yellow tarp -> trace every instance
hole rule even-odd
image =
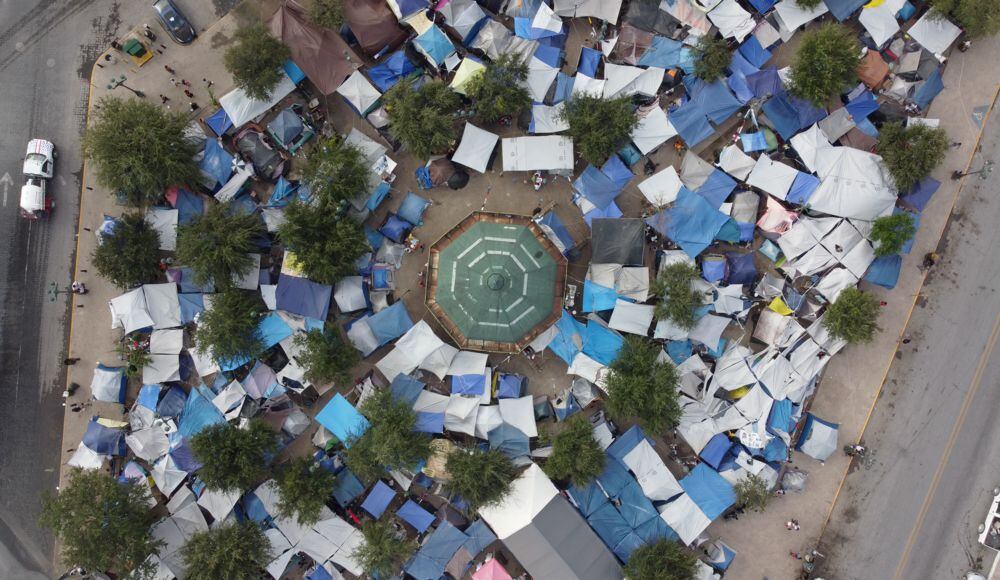
[[[779,314],[784,315],[789,315],[793,313],[793,310],[789,308],[780,296],[774,298],[771,302],[768,307],[772,310]]]
[[[485,70],[485,66],[482,64],[469,58],[465,58],[456,69],[455,74],[450,86],[453,90],[467,96],[466,88],[470,80],[479,72]]]

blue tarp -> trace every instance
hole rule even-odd
[[[401,336],[414,325],[403,302],[399,301],[367,318],[366,322],[379,344],[381,346]]]
[[[702,450],[699,455],[702,460],[716,470],[720,469],[723,460],[732,446],[732,441],[723,433],[719,433],[712,437]]]
[[[913,208],[918,212],[922,212],[933,195],[940,186],[940,182],[930,177],[927,177],[918,183],[911,191],[906,193],[901,196],[901,200],[907,205]]]
[[[530,453],[529,442],[529,437],[521,431],[515,427],[506,423],[503,423],[488,432],[488,438],[489,444],[491,449],[499,449],[506,455],[512,459],[526,456]]]
[[[757,275],[757,270],[754,263],[754,255],[751,253],[728,252],[726,256],[729,271],[727,278],[727,283],[744,285],[753,283]]]
[[[573,84],[574,86],[575,78],[570,76],[562,72],[558,72],[556,79],[556,87],[553,95],[552,102],[553,105],[567,100],[571,97]]]
[[[366,208],[370,211],[375,211],[384,200],[389,196],[391,187],[387,182],[382,181],[375,187],[366,202]]]
[[[683,249],[691,258],[696,258],[704,249],[708,247],[722,228],[731,219],[713,207],[702,197],[682,187],[674,206],[665,210],[669,216],[666,235]]]
[[[848,19],[856,11],[869,1],[867,0],[824,0],[829,10],[838,21],[842,22]]]
[[[244,513],[253,521],[262,524],[267,524],[272,520],[271,516],[267,511],[263,503],[254,492],[249,492],[243,496],[242,500]]]
[[[204,119],[206,124],[217,136],[221,137],[228,130],[233,127],[233,123],[226,113],[224,109],[220,108],[219,110]]]
[[[182,323],[187,324],[193,322],[195,317],[199,314],[204,311],[204,307],[203,294],[199,293],[182,294],[177,294],[181,311],[181,317]]]
[[[852,117],[855,122],[866,118],[872,113],[878,110],[878,104],[874,96],[870,91],[866,89],[860,94],[845,105],[845,107]]]
[[[589,165],[573,183],[573,189],[584,197],[599,209],[605,209],[621,192],[622,186],[617,185],[615,181],[593,165]]]
[[[684,78],[686,82],[688,78],[696,79],[687,83],[692,92],[692,100],[697,101],[701,110],[714,124],[721,124],[740,108],[741,104],[732,94],[723,80],[717,80],[710,83],[701,82],[692,76]]]
[[[412,526],[418,533],[422,533],[428,529],[435,519],[434,515],[429,512],[412,500],[408,500],[396,512],[397,516]]]
[[[577,345],[582,344],[582,335],[584,331],[584,325],[571,316],[565,309],[556,325],[557,333],[548,347],[568,365],[572,364],[572,361],[581,350]]]
[[[628,524],[614,505],[607,503],[586,519],[588,523],[607,546],[621,558],[616,548],[634,534],[632,527]],[[625,549],[625,556],[622,560],[627,560],[627,556],[632,551]]]
[[[662,518],[657,517],[649,520],[634,530],[637,535],[646,543],[652,543],[660,539],[667,540],[675,540],[679,537],[666,523]]]
[[[606,218],[611,219],[616,219],[622,217],[623,213],[616,203],[612,201],[605,209],[596,208],[584,214],[584,220],[587,225],[592,228],[592,223],[594,219],[602,219]]]
[[[474,395],[482,395],[486,389],[485,375],[479,374],[472,374],[468,375],[451,375],[451,394]]]
[[[158,401],[161,389],[161,386],[157,384],[152,384],[150,385],[143,385],[140,390],[136,402],[140,405],[151,411],[156,411]]]
[[[913,97],[914,103],[922,110],[926,110],[935,97],[943,90],[944,86],[940,69],[936,69],[915,91]]]
[[[442,521],[407,565],[403,569],[417,580],[439,580],[442,576],[448,563],[454,555],[469,539],[467,535],[453,526],[447,521]]]
[[[813,106],[806,101],[797,98],[791,97],[785,92],[781,92],[768,99],[763,105],[762,109],[776,130],[784,140],[788,140],[802,129],[826,117],[826,112]]]
[[[179,225],[185,225],[189,224],[204,213],[204,202],[201,197],[183,188],[178,187],[175,207],[178,211],[178,221]]]
[[[407,192],[407,194],[397,211],[397,215],[414,226],[419,226],[423,224],[422,217],[427,208],[431,205],[430,201],[412,192]]]
[[[714,134],[714,129],[709,125],[705,113],[696,101],[691,100],[668,113],[668,119],[688,147],[694,147]]]
[[[466,528],[465,533],[469,538],[464,546],[471,556],[474,558],[484,550],[491,544],[497,540],[496,536],[483,520],[477,520]]]
[[[777,72],[777,68],[772,66],[746,76],[746,81],[754,96],[760,98],[766,97],[780,93],[783,89],[780,77]]]
[[[411,376],[404,374],[400,374],[395,377],[390,385],[391,396],[394,402],[405,404],[411,408],[418,398],[420,393],[425,387],[424,383]]]
[[[639,59],[638,65],[645,67],[658,67],[666,69],[674,68],[680,66],[683,61],[690,60],[690,56],[682,54],[682,50],[686,50],[681,42],[663,36],[655,35],[651,44]]]
[[[276,290],[276,308],[300,316],[322,320],[327,319],[332,293],[332,286],[320,284],[304,278],[284,274],[280,274]]]
[[[665,349],[668,355],[674,363],[679,365],[692,356],[693,352],[693,343],[688,339],[683,340],[669,340],[666,342]]]
[[[345,508],[364,492],[364,487],[360,480],[348,469],[344,469],[336,475],[332,492],[335,500],[342,508]]]
[[[618,437],[607,449],[607,454],[616,460],[621,467],[627,469],[627,465],[624,462],[624,457],[638,445],[642,440],[647,439],[646,435],[637,424]]]
[[[718,209],[725,201],[736,187],[737,183],[733,178],[720,169],[715,169],[708,177],[696,193],[707,200],[714,208]]]
[[[894,215],[900,213],[906,212],[910,216],[914,226],[914,234],[904,242],[900,252],[903,254],[909,254],[911,251],[915,241],[916,232],[919,231],[921,215],[896,207],[893,212]]]
[[[900,273],[902,262],[902,256],[898,254],[879,257],[874,260],[870,266],[864,278],[869,282],[888,289],[893,289],[897,284]]]
[[[793,204],[802,205],[806,204],[820,184],[820,180],[815,176],[811,174],[799,171],[796,176],[786,196],[786,201]]]
[[[395,497],[396,493],[394,490],[382,481],[378,479],[361,506],[361,507],[376,519],[380,518]]]
[[[210,425],[227,422],[225,418],[219,410],[211,403],[212,393],[203,385],[193,387],[186,400],[183,412],[180,417],[178,428],[180,435],[186,439],[191,437]]]
[[[518,398],[522,395],[524,380],[523,376],[515,374],[504,373],[499,376],[498,382],[497,399],[510,398]]]
[[[315,420],[335,436],[348,447],[351,439],[355,437],[359,437],[368,429],[369,423],[351,403],[338,392],[323,409],[315,416]]]
[[[793,431],[795,425],[792,417],[793,405],[789,399],[783,399],[774,402],[769,413],[767,424],[768,429],[776,434],[780,433],[789,434]]]
[[[732,73],[748,77],[753,74],[759,72],[758,68],[749,62],[737,51],[732,53],[731,54],[731,60],[728,68]]]
[[[692,471],[679,482],[683,489],[709,520],[713,520],[735,503],[736,497],[733,487],[730,483],[709,466],[700,462]]]
[[[185,408],[188,396],[183,389],[178,386],[170,386],[162,396],[156,407],[156,414],[161,417],[179,417],[183,412]]]
[[[777,0],[749,0],[750,3],[760,14],[764,14],[772,8],[777,2]]]
[[[768,146],[765,133],[761,130],[756,132],[748,133],[741,133],[740,136],[741,144],[743,151],[748,153],[758,151],[763,151],[768,149]]]
[[[575,245],[573,238],[554,211],[549,211],[537,222],[540,227],[559,249],[564,254],[568,253]]]
[[[515,23],[514,32],[516,36],[530,40],[537,40],[563,34],[566,28],[564,23],[559,33],[550,30],[542,28],[533,28],[531,24],[534,18],[530,17],[518,17],[514,19]]]
[[[443,433],[444,427],[445,413],[416,412],[416,420],[414,430],[422,433],[439,434]]]
[[[720,281],[725,277],[726,271],[726,263],[725,259],[718,257],[714,257],[712,260],[707,257],[702,260],[702,276],[707,282],[714,283]]]
[[[624,188],[634,176],[630,168],[628,168],[618,155],[612,155],[600,168],[601,172],[605,175],[620,189]]]
[[[293,83],[297,85],[305,79],[306,75],[296,63],[290,59],[287,59],[282,66],[283,70]]]
[[[638,527],[650,519],[658,517],[658,513],[652,503],[645,495],[637,481],[630,478],[629,484],[620,490],[617,497],[620,503],[618,509],[627,524],[633,529]]]
[[[378,231],[388,238],[397,243],[402,243],[405,238],[413,226],[408,222],[399,217],[391,212],[386,218],[384,222]]]
[[[273,312],[263,317],[258,327],[261,335],[261,339],[264,346],[265,350],[270,348],[281,341],[291,336],[293,332],[286,322],[276,313]]]
[[[751,100],[754,96],[746,81],[746,77],[738,73],[733,73],[726,78],[727,85],[741,104],[745,104]]]
[[[213,139],[206,139],[205,144],[204,155],[200,165],[201,172],[213,180],[210,188],[214,188],[227,182],[232,173],[233,167],[233,156],[224,149],[221,143]]]
[[[855,119],[855,126],[858,130],[867,135],[877,139],[880,133],[877,127],[867,118]]]
[[[385,93],[402,79],[417,71],[417,67],[409,60],[403,50],[392,53],[385,61],[367,70],[371,81],[381,93]]]
[[[584,331],[583,353],[601,364],[609,365],[617,358],[618,354],[624,343],[624,339],[616,332],[593,320],[589,320]]]
[[[564,421],[577,412],[581,410],[580,406],[571,392],[567,392],[565,395],[553,401],[552,406],[556,416],[556,421]]]
[[[544,38],[539,40],[533,56],[534,57],[554,68],[562,68],[563,53],[567,37],[564,33],[552,36]]]
[[[613,309],[617,300],[617,294],[615,290],[595,283],[589,280],[585,280],[582,309],[584,313],[604,311]]]
[[[770,51],[763,47],[755,36],[751,35],[739,46],[739,52],[749,63],[758,68],[760,68],[770,59],[772,55]]]
[[[298,183],[294,185],[283,176],[280,176],[272,193],[267,202],[266,207],[275,208],[279,208],[287,206],[292,200],[295,193],[299,188]]]
[[[586,486],[581,488],[574,485],[569,488],[568,492],[576,504],[577,508],[585,518],[596,512],[609,502],[609,498],[604,493],[599,486],[592,482]]]
[[[418,36],[414,41],[433,62],[436,65],[441,65],[447,57],[455,52],[454,46],[442,30],[435,25],[432,25],[423,33]]]
[[[181,439],[180,443],[174,444],[168,454],[173,460],[178,469],[190,474],[201,468],[203,464],[196,459],[186,439]]]
[[[125,456],[125,441],[125,434],[123,430],[111,428],[98,423],[96,417],[88,423],[86,432],[83,437],[82,442],[87,448],[96,453],[103,455]]]
[[[591,78],[596,78],[598,68],[600,64],[602,56],[601,52],[592,48],[586,47],[582,47],[577,73],[582,74]]]

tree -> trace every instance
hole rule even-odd
[[[251,521],[246,523],[233,523],[192,534],[181,550],[186,566],[186,578],[193,580],[214,580],[223,578],[234,580],[255,580],[261,578],[272,557],[270,541],[259,526]]]
[[[70,471],[68,484],[59,491],[58,495],[43,494],[41,524],[51,529],[62,546],[63,560],[69,564],[82,566],[88,570],[110,572],[120,576],[141,568],[149,555],[156,553],[164,544],[151,536],[150,526],[156,521],[148,507],[149,487],[145,482],[129,479],[121,483],[103,471],[74,469]]]
[[[559,480],[568,480],[577,487],[582,487],[603,473],[606,455],[594,436],[592,424],[581,415],[574,415],[566,421],[562,430],[554,436],[552,453],[545,463],[544,470],[551,478]]]
[[[95,164],[97,178],[101,185],[115,193],[122,193],[130,205],[141,207],[162,200],[165,189],[172,185],[195,183],[199,177],[199,167],[193,160],[197,151],[194,143],[185,136],[188,120],[185,115],[166,110],[149,102],[136,99],[125,100],[114,97],[103,97],[93,117],[94,121],[85,131],[82,142],[83,155]]]
[[[684,262],[676,262],[665,267],[651,285],[651,293],[660,296],[660,301],[656,304],[655,315],[657,319],[665,319],[684,329],[693,328],[696,323],[695,309],[702,304],[702,295],[692,287],[692,283],[698,276],[698,271],[694,266]]]
[[[279,492],[278,509],[281,516],[287,518],[295,516],[300,525],[309,526],[317,522],[327,499],[331,496],[335,483],[336,475],[303,456],[291,460],[278,474],[276,480]]]
[[[734,489],[737,499],[737,505],[751,511],[762,512],[764,511],[770,497],[768,482],[755,474],[749,474],[734,485]]]
[[[389,577],[399,570],[402,565],[407,561],[416,549],[416,543],[411,540],[407,540],[404,534],[397,534],[388,520],[367,520],[362,524],[361,531],[365,541],[358,546],[352,554],[353,558],[357,561],[368,574],[374,577]]]
[[[235,281],[249,273],[256,263],[250,254],[257,249],[256,240],[265,230],[258,214],[235,211],[231,212],[228,205],[212,203],[204,214],[198,216],[190,223],[178,227],[176,255],[180,263],[192,269],[195,282],[201,284],[213,283],[223,288],[231,287]]]
[[[149,335],[145,334],[133,334],[129,337],[125,337],[115,348],[120,357],[125,363],[125,375],[129,378],[138,378],[142,376],[144,367],[150,363],[151,359]]]
[[[368,398],[362,406],[361,411],[369,421],[369,427],[363,434],[354,436],[345,453],[345,459],[348,466],[355,474],[366,481],[371,482],[384,475],[387,469],[404,468],[411,468],[419,462],[428,458],[430,454],[430,438],[423,434],[414,431],[416,424],[416,416],[411,407],[401,402],[394,401],[388,389],[380,389]]]
[[[640,119],[635,115],[630,97],[622,97],[614,99],[606,99],[588,94],[580,94],[567,102],[561,114],[563,119],[569,124],[569,133],[583,158],[591,164],[600,165],[612,154],[628,141],[633,130],[637,125]]]
[[[289,48],[273,37],[263,25],[257,24],[238,30],[234,36],[235,43],[224,52],[224,63],[227,70],[232,74],[234,82],[250,98],[263,101],[269,98],[272,91],[282,79],[282,65],[290,56]]]
[[[949,147],[949,139],[944,129],[920,124],[903,127],[900,122],[885,123],[880,131],[877,147],[877,151],[882,158],[897,188],[902,192],[909,191],[919,182],[925,178],[942,162]]]
[[[843,339],[850,343],[869,343],[873,338],[875,333],[880,329],[877,323],[880,312],[880,304],[877,298],[854,287],[850,287],[842,291],[835,302],[828,307],[823,319],[823,326],[836,338]]]
[[[657,345],[636,336],[628,336],[612,364],[606,380],[607,400],[606,405],[609,412],[620,419],[637,417],[646,429],[655,434],[659,434],[677,425],[682,415],[677,399],[677,385],[679,378],[675,367],[669,363],[656,361],[662,349]]]
[[[277,449],[276,435],[262,419],[251,419],[246,428],[239,428],[226,423],[217,423],[204,428],[192,437],[190,442],[191,448],[196,458],[202,465],[198,472],[198,477],[211,489],[226,492],[242,492],[253,486],[260,478],[264,470],[269,455]]]
[[[692,49],[694,61],[694,75],[706,82],[711,82],[723,77],[731,61],[731,54],[729,50],[728,42],[725,38],[703,35]]]
[[[323,384],[334,382],[345,384],[349,381],[351,368],[358,362],[359,358],[356,350],[343,339],[338,328],[334,325],[329,325],[323,330],[314,329],[295,338],[295,344],[303,350],[296,356],[297,360],[306,370],[306,378],[310,383]]]
[[[339,217],[331,209],[295,201],[285,208],[285,221],[279,226],[278,235],[287,249],[291,250],[305,275],[310,279],[321,284],[334,284],[344,276],[356,274],[355,260],[371,250],[362,227],[350,217]]]
[[[962,27],[969,37],[978,37],[987,36],[1000,32],[1000,4],[993,0],[931,0],[933,10],[930,14],[942,17],[949,16],[955,19]]]
[[[528,75],[528,69],[526,64],[518,53],[505,53],[486,65],[485,69],[470,79],[467,90],[468,95],[474,102],[474,108],[477,120],[487,123],[494,123],[507,116],[514,117],[531,105],[531,98],[525,86]]]
[[[370,192],[370,183],[371,171],[361,150],[347,143],[339,137],[332,137],[323,140],[310,149],[302,173],[304,182],[309,185],[311,193],[324,205],[333,209],[341,202]]]
[[[318,25],[329,29],[338,30],[343,23],[343,15],[342,0],[314,0],[309,11],[309,16],[312,21]]]
[[[693,580],[696,576],[698,560],[694,554],[675,542],[666,540],[659,540],[640,547],[632,553],[624,569],[624,576],[630,580]]]
[[[453,113],[460,107],[461,101],[457,94],[441,80],[434,80],[426,82],[416,89],[416,79],[401,80],[384,95],[384,103],[389,118],[391,133],[409,149],[418,160],[423,160],[435,154],[445,153],[452,145],[455,138]]]
[[[199,315],[196,331],[194,337],[198,349],[211,355],[216,361],[236,361],[246,358],[253,358],[264,350],[259,327],[260,314],[263,310],[258,296],[254,293],[233,289],[213,294],[210,308]]]
[[[860,46],[852,31],[840,24],[828,23],[805,33],[794,58],[791,75],[791,90],[792,94],[812,102],[815,106],[822,107],[831,98],[840,94],[845,87],[857,81],[857,69],[860,62]]]
[[[508,457],[498,448],[485,451],[475,447],[469,448],[458,447],[448,455],[446,468],[451,477],[450,485],[452,490],[459,494],[473,509],[498,504],[511,490],[512,484],[517,475],[517,469]]]
[[[893,215],[880,217],[874,221],[870,237],[875,246],[875,255],[880,257],[898,254],[902,249],[906,242],[914,236],[916,229],[912,216],[908,211]]]
[[[795,2],[799,7],[810,10],[817,8],[823,0],[795,0]]]
[[[130,288],[156,280],[159,273],[160,240],[158,232],[147,222],[141,213],[128,212],[119,218],[110,232],[99,234],[99,243],[92,254],[92,262],[99,275],[122,288]]]

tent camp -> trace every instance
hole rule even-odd
[[[350,75],[336,90],[351,106],[360,116],[365,116],[375,108],[381,96],[379,92],[363,74],[359,70]]]
[[[294,90],[296,85],[287,74],[283,73],[278,83],[271,91],[269,98],[265,100],[257,100],[250,97],[241,89],[235,89],[219,98],[219,103],[237,128],[263,115]],[[331,93],[336,87],[331,88]]]
[[[344,21],[353,34],[362,50],[369,56],[373,56],[386,50],[393,50],[407,38],[407,32],[397,24],[396,18],[385,2],[381,0],[353,0],[342,4],[343,15]]]
[[[452,161],[465,166],[481,173],[485,172],[497,143],[499,136],[467,122],[464,129],[460,144],[452,157]]]
[[[290,49],[292,59],[324,95],[335,91],[345,78],[355,70],[352,63],[361,62],[359,58],[336,32],[319,26],[310,21],[300,6],[293,1],[285,1],[267,22],[271,33]],[[261,113],[246,116],[242,114],[240,123],[225,104],[225,96],[220,101],[236,128]],[[265,110],[289,93],[295,87],[293,82],[292,86],[282,93],[286,85],[282,84],[272,92],[271,98],[275,101],[263,109]],[[346,16],[360,10],[356,6],[345,10]],[[283,82],[290,82],[286,77]],[[231,94],[243,91],[235,91]]]
[[[685,493],[675,499],[661,508],[661,517],[671,528],[675,530],[685,544],[691,544],[705,528],[735,502],[736,496],[732,485],[705,463],[700,463],[679,482]]]
[[[817,156],[816,167],[821,183],[812,195],[810,205],[813,210],[837,216],[871,221],[892,211],[897,198],[897,191],[879,155],[848,147],[830,147]]]
[[[640,266],[644,264],[645,246],[644,225],[642,220],[638,218],[628,218],[614,219],[603,218],[592,220],[592,243],[593,249],[592,264],[617,264],[633,266]]]

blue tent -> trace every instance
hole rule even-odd
[[[182,323],[187,324],[194,321],[194,318],[199,314],[204,311],[204,307],[203,294],[199,293],[193,293],[183,294],[178,294],[178,298],[180,306]]]
[[[646,543],[652,543],[661,540],[675,540],[679,537],[666,523],[661,517],[652,518],[635,529],[634,532]]]
[[[805,100],[790,97],[785,91],[774,95],[763,104],[762,109],[776,130],[782,138],[788,140],[801,130],[826,117],[826,112],[813,106]]]
[[[125,441],[125,435],[123,430],[107,427],[97,422],[96,416],[89,422],[85,433],[82,440],[83,445],[94,452],[103,455],[125,456]]]
[[[370,211],[375,211],[384,200],[389,196],[391,188],[388,182],[381,181],[373,190],[368,199],[365,206]]]
[[[702,261],[702,278],[713,284],[722,280],[726,274],[726,263],[725,259],[719,256],[706,256]]]
[[[613,309],[616,303],[618,296],[614,289],[600,285],[589,280],[585,280],[582,309],[584,313],[604,311]]]
[[[872,113],[878,110],[878,104],[874,96],[870,91],[866,89],[853,99],[848,102],[845,107],[855,122],[866,118]]]
[[[247,492],[242,499],[242,505],[244,513],[253,521],[266,527],[271,523],[272,519],[271,515],[267,511],[263,503],[254,492]]]
[[[766,97],[780,93],[783,89],[780,77],[777,72],[777,68],[772,66],[746,76],[746,81],[754,96],[760,98]]]
[[[736,98],[741,104],[745,104],[751,100],[754,96],[752,91],[747,84],[746,77],[737,73],[733,73],[727,77],[726,82],[728,86]]]
[[[221,143],[213,139],[206,139],[205,144],[204,155],[200,165],[201,172],[212,180],[211,185],[212,189],[227,182],[232,173],[234,157],[224,149]]]
[[[267,202],[266,207],[275,208],[279,208],[287,206],[292,200],[294,195],[299,187],[298,183],[294,185],[283,176],[280,176]]]
[[[488,432],[488,438],[490,449],[499,449],[506,455],[512,459],[527,456],[530,452],[529,441],[529,437],[517,428],[507,423],[503,423]]]
[[[582,515],[586,518],[593,514],[609,503],[609,499],[598,485],[592,482],[582,488],[572,485],[568,490],[569,495],[571,496]]]
[[[563,34],[560,34],[540,39],[539,40],[533,56],[534,57],[554,68],[561,68],[562,65],[563,55],[567,35]]]
[[[556,80],[556,85],[552,101],[552,105],[568,100],[571,96],[572,92],[572,88],[575,82],[574,78],[560,71],[557,75]]]
[[[782,399],[773,403],[767,421],[767,426],[768,430],[775,434],[790,434],[794,430],[795,424],[792,417],[793,405],[789,399]]]
[[[178,469],[190,474],[201,468],[203,464],[196,459],[188,444],[187,439],[181,439],[181,441],[172,445],[169,455],[174,462]]]
[[[722,123],[743,106],[730,92],[725,82],[720,79],[710,83],[695,80],[690,82],[689,86],[693,90],[692,99],[698,102],[700,109],[713,123],[718,124]],[[684,79],[690,78],[696,79],[692,76]]]
[[[466,528],[465,533],[469,538],[464,546],[471,556],[474,558],[490,545],[497,540],[496,536],[483,520],[477,520]]]
[[[935,97],[943,90],[944,86],[940,69],[936,69],[915,91],[913,97],[914,103],[922,110],[926,110]]]
[[[414,40],[415,43],[428,58],[437,66],[441,65],[445,59],[455,52],[455,47],[445,34],[438,26],[432,25]]]
[[[290,59],[286,59],[282,66],[283,70],[292,82],[297,85],[303,81],[306,77],[304,72],[295,62]]]
[[[684,45],[679,41],[657,35],[653,39],[649,47],[642,55],[638,61],[638,65],[644,67],[658,67],[668,69],[678,67],[685,59],[682,55],[682,50],[684,50]]]
[[[673,207],[667,209],[669,217],[667,224],[666,236],[676,243],[690,256],[694,258],[710,245],[724,225],[731,219],[713,207],[702,197],[686,189],[682,188]]]
[[[687,339],[683,340],[670,340],[666,341],[665,350],[673,362],[679,365],[692,356],[693,352],[693,345],[691,341]]]
[[[688,475],[681,479],[679,483],[683,489],[709,520],[714,520],[736,502],[736,496],[733,486],[713,469],[704,463],[699,463]]]
[[[395,377],[390,385],[391,396],[394,402],[399,403],[403,403],[410,407],[415,403],[420,393],[425,387],[424,383],[409,375],[400,374]]]
[[[739,52],[749,63],[758,68],[762,67],[772,56],[771,52],[761,45],[756,36],[750,35],[739,47]]]
[[[577,73],[592,78],[596,78],[598,68],[601,62],[602,56],[601,52],[592,48],[586,47],[582,47]]]
[[[474,395],[482,395],[486,389],[485,375],[479,374],[473,374],[469,375],[451,375],[451,394]]]
[[[571,392],[567,392],[565,395],[553,401],[552,406],[554,410],[557,421],[564,421],[577,412],[581,410],[580,406]]]
[[[624,462],[624,457],[630,452],[643,440],[648,439],[639,425],[635,425],[617,438],[613,442],[606,451],[609,456],[615,459],[621,468],[627,469],[627,465]],[[655,441],[649,440],[651,445],[655,445]]]
[[[714,130],[708,123],[705,112],[696,101],[690,100],[668,113],[669,120],[688,147],[694,147],[714,134]]]
[[[769,11],[777,2],[777,0],[749,0],[750,4],[762,15]]]
[[[178,432],[185,438],[190,438],[206,427],[215,424],[226,422],[225,418],[219,410],[210,402],[214,395],[203,385],[193,387],[185,402],[184,409],[179,419]]]
[[[233,123],[226,113],[224,109],[221,108],[211,115],[205,118],[205,122],[209,127],[217,136],[222,137],[226,131],[233,127]]]
[[[913,208],[918,212],[922,212],[933,195],[940,186],[940,182],[930,177],[927,177],[921,181],[910,191],[901,196],[901,201],[907,205]]]
[[[823,461],[836,451],[839,426],[840,425],[822,420],[810,413],[806,413],[804,424],[795,448],[816,459]]]
[[[641,538],[633,539],[634,533],[632,528],[628,524],[614,505],[607,503],[587,518],[587,522],[597,534],[619,559],[626,561],[633,550],[641,544]]]
[[[573,318],[565,309],[556,325],[557,333],[548,347],[552,351],[569,365],[575,357],[580,352],[580,348],[576,345],[582,344],[582,334],[585,328],[583,324]]]
[[[508,398],[519,398],[522,394],[524,382],[524,377],[520,375],[507,373],[501,373],[498,380],[497,399]]]
[[[605,219],[603,218],[616,219],[622,217],[623,213],[613,200],[605,209],[596,208],[584,214],[584,220],[588,226],[592,228],[594,219]]]
[[[865,276],[865,280],[888,289],[893,289],[897,284],[900,273],[902,262],[902,256],[898,254],[882,256],[875,259],[870,266]]]
[[[574,190],[584,197],[599,209],[605,209],[618,196],[622,189],[614,180],[593,165],[589,165],[573,183]]]
[[[335,436],[348,447],[351,439],[360,436],[368,429],[369,423],[343,395],[337,393],[323,409],[315,416],[315,420]]]
[[[869,1],[867,0],[824,0],[829,10],[838,21],[842,22],[850,18],[852,14]]]
[[[719,470],[725,457],[733,445],[731,440],[723,433],[719,433],[712,437],[699,454],[700,458],[714,469]]]
[[[396,493],[394,490],[382,481],[378,480],[372,488],[365,500],[360,507],[376,518],[380,518],[395,497]]]
[[[560,250],[565,255],[575,246],[575,242],[567,229],[563,224],[554,211],[549,211],[542,216],[541,219],[536,222],[546,235]]]
[[[413,526],[417,533],[422,533],[428,529],[435,519],[434,515],[429,512],[412,500],[408,500],[397,510],[396,515],[406,522]]]
[[[367,325],[381,346],[401,336],[414,325],[403,302],[399,301],[367,318]]]
[[[269,349],[276,344],[292,335],[293,331],[288,325],[277,313],[271,312],[262,318],[258,328],[260,333],[262,342],[265,349]]]
[[[391,240],[397,243],[402,243],[412,228],[412,224],[400,218],[395,213],[390,213],[387,217],[378,231]]]
[[[300,316],[322,320],[327,319],[332,293],[332,286],[317,283],[307,279],[289,275],[280,274],[276,290],[276,308]]]
[[[149,385],[143,385],[140,389],[136,403],[155,413],[161,390],[161,386],[157,384],[151,384]]]
[[[799,171],[796,176],[786,196],[786,201],[790,203],[801,205],[805,205],[811,197],[820,184],[820,180],[815,176],[811,174]]]
[[[382,94],[386,92],[402,79],[412,74],[417,71],[417,67],[409,60],[402,49],[393,53],[381,63],[373,67],[368,70],[368,75],[371,81]]]
[[[441,413],[418,411],[416,414],[416,420],[414,430],[422,433],[439,434],[444,433],[444,425],[445,413]]]
[[[584,332],[583,353],[596,361],[608,366],[617,358],[618,354],[624,343],[624,339],[616,332],[597,322],[589,320]]]
[[[728,252],[726,256],[729,270],[727,280],[727,284],[738,284],[742,285],[751,284],[755,281],[757,274],[757,270],[754,263],[754,255],[750,253]]]
[[[412,576],[417,580],[439,580],[443,575],[447,564],[458,550],[465,545],[469,538],[466,534],[452,525],[447,521],[442,521],[404,568],[405,572]]]
[[[364,492],[364,486],[358,478],[350,470],[345,468],[336,475],[332,492],[335,501],[343,508],[345,508]]]
[[[514,32],[516,36],[530,40],[538,40],[563,34],[566,28],[565,23],[559,32],[555,32],[551,30],[543,28],[533,28],[531,24],[534,18],[530,17],[518,17],[514,19],[515,23]]]
[[[768,149],[768,145],[766,135],[763,131],[755,131],[757,132],[743,133],[740,134],[740,140],[743,151],[748,153],[758,151],[763,151]]]
[[[178,211],[178,223],[186,226],[204,213],[204,202],[202,198],[182,187],[177,187],[177,197],[175,203],[175,207]]]
[[[422,217],[427,208],[431,205],[430,201],[412,192],[407,192],[407,194],[397,211],[397,215],[404,220],[415,226],[419,226],[423,224]]]
[[[707,200],[716,209],[722,205],[736,187],[737,183],[733,178],[720,169],[714,169],[696,193]]]
[[[175,385],[166,389],[159,401],[156,407],[156,414],[161,417],[179,417],[183,412],[185,408],[188,396],[182,388]]]
[[[600,168],[601,172],[607,176],[619,189],[624,188],[634,176],[631,170],[622,160],[618,155],[612,155]]]

